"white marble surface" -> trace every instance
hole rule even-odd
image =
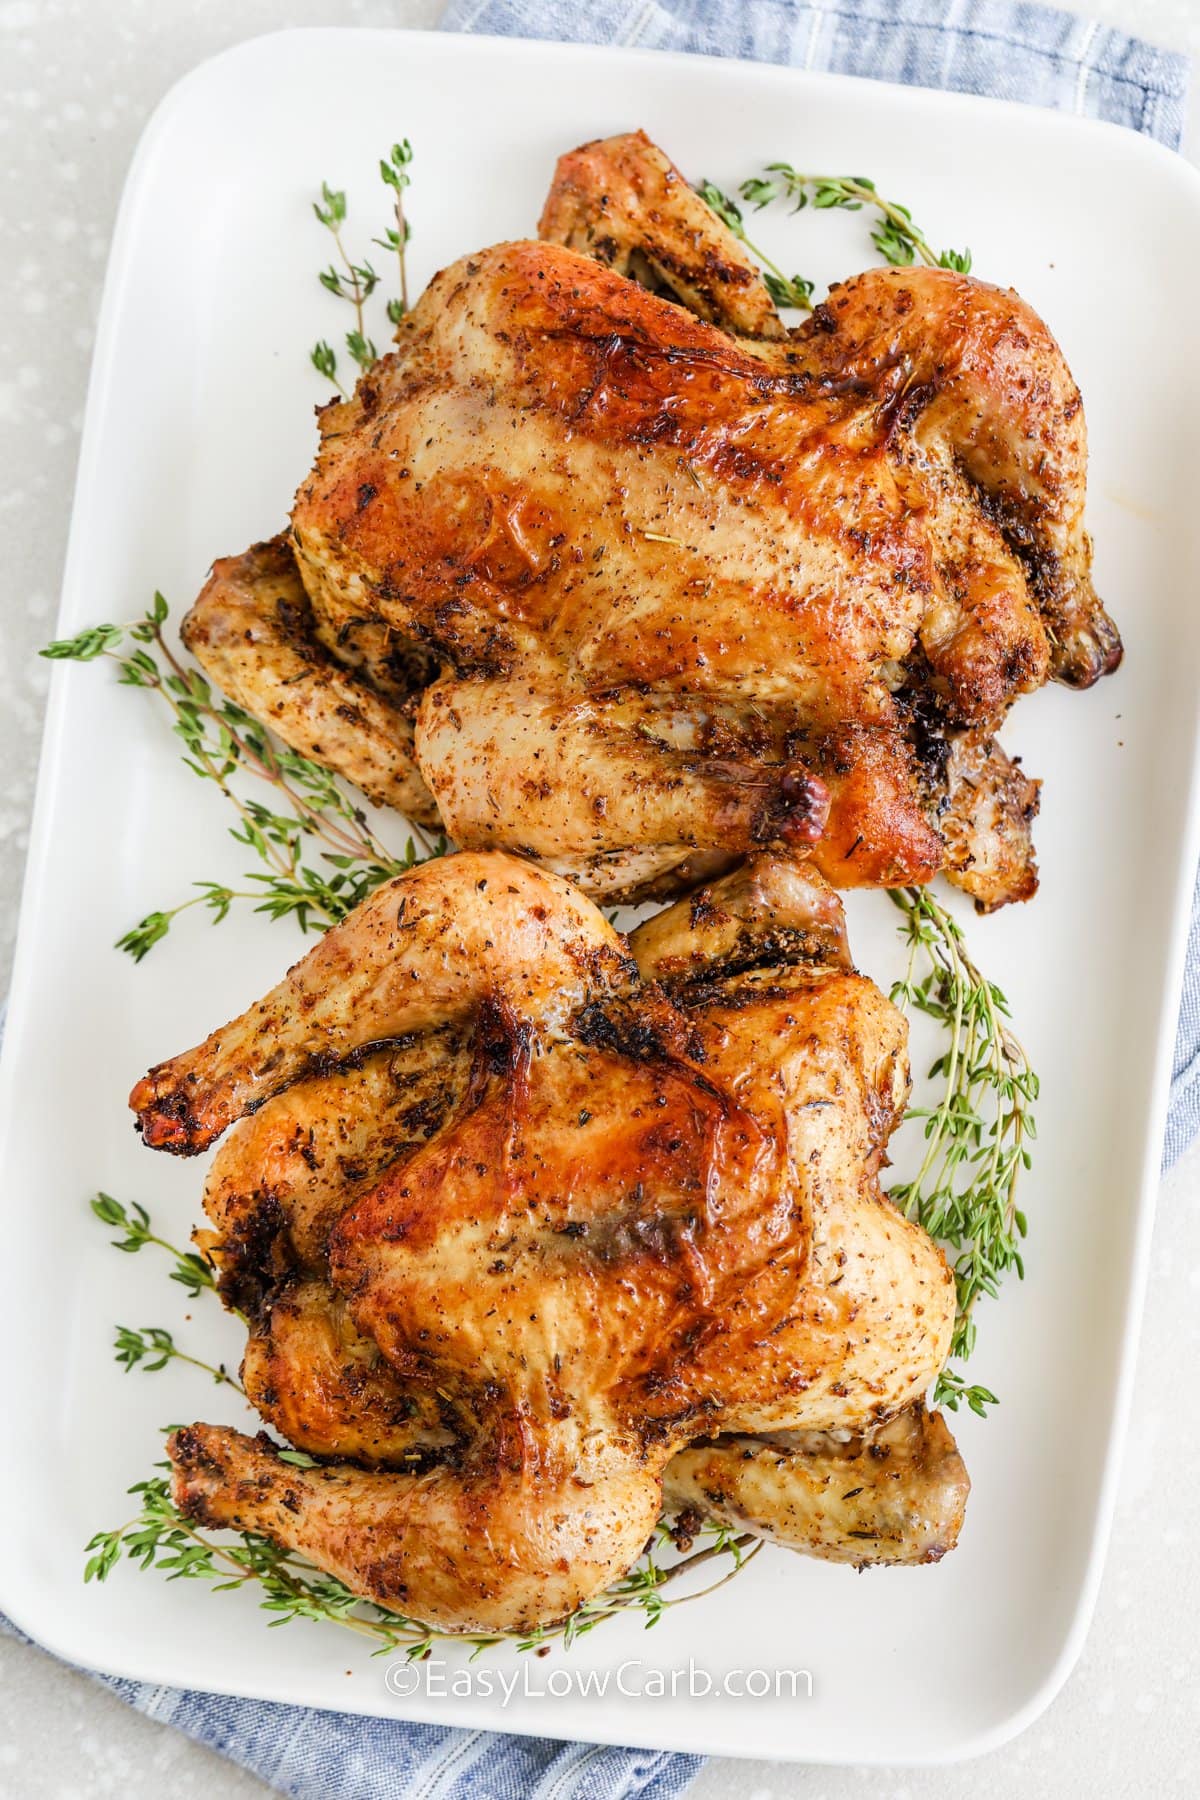
[[[4,549],[0,574],[0,990],[7,979],[48,668],[33,653],[50,633],[63,555],[81,414],[109,231],[128,161],[141,125],[167,86],[202,57],[239,39],[292,24],[427,25],[437,20],[438,0],[133,0],[0,0],[0,238],[7,250],[0,273],[0,497]],[[975,1800],[1190,1795],[1199,1788],[1200,1650],[1194,1620],[1200,1605],[1200,1554],[1192,1519],[1200,1478],[1200,1433],[1186,1396],[1200,1349],[1200,1147],[1163,1183],[1136,1405],[1108,1566],[1093,1629],[1078,1670],[1047,1714],[1018,1741],[970,1766],[933,1773],[712,1763],[692,1790],[697,1800],[948,1800],[970,1793]],[[31,1649],[0,1638],[0,1797],[122,1796],[127,1800],[208,1795],[215,1783],[232,1800],[267,1792],[260,1783],[174,1732],[137,1716],[90,1681]],[[1200,57],[1200,0],[1093,0],[1086,10]],[[1186,146],[1194,156],[1200,137],[1194,123]]]

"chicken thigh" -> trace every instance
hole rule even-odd
[[[495,851],[447,856],[382,886],[250,1010],[191,1051],[151,1070],[130,1097],[147,1145],[193,1155],[230,1130],[207,1182],[208,1246],[225,1296],[250,1314],[246,1391],[271,1426],[322,1462],[307,1469],[282,1461],[270,1440],[200,1423],[170,1438],[176,1500],[197,1521],[266,1532],[381,1604],[447,1630],[524,1631],[561,1619],[632,1566],[666,1503],[744,1520],[792,1545],[853,1562],[934,1560],[956,1541],[968,1484],[950,1438],[919,1406],[947,1354],[956,1301],[942,1253],[882,1196],[877,1173],[908,1093],[905,1022],[877,988],[851,968],[838,898],[799,856],[762,855],[622,938],[571,884]],[[829,1495],[841,1464],[857,1503]]]

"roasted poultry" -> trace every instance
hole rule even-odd
[[[354,395],[320,411],[321,449],[283,537],[219,563],[185,624],[185,640],[217,684],[291,743],[462,846],[514,848],[611,899],[677,891],[764,844],[811,845],[814,865],[837,885],[925,882],[941,867],[985,909],[1033,893],[1037,879],[1030,830],[1039,792],[994,738],[1012,701],[1051,679],[1084,688],[1118,664],[1122,646],[1092,587],[1085,521],[1086,439],[1079,392],[1047,327],[1018,296],[944,269],[874,269],[836,287],[800,329],[786,333],[745,249],[641,132],[589,145],[561,159],[536,242],[501,243],[440,272]]]
[[[881,1195],[877,1173],[908,1093],[905,1022],[880,991],[850,966],[840,902],[802,856],[763,854],[622,938],[572,885],[530,864],[495,852],[448,855],[380,887],[258,1003],[196,1048],[151,1070],[130,1096],[146,1144],[190,1156],[228,1131],[203,1197],[222,1296],[251,1320],[243,1373],[249,1399],[280,1436],[323,1461],[308,1469],[281,1461],[273,1441],[209,1423],[176,1430],[169,1445],[177,1503],[198,1522],[263,1531],[381,1604],[447,1630],[525,1631],[563,1618],[634,1564],[664,1506],[741,1523],[791,1546],[853,1563],[935,1561],[957,1538],[968,1482],[946,1425],[921,1400],[947,1354],[956,1298],[942,1253]]]

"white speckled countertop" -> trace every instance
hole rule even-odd
[[[0,282],[0,502],[5,550],[0,579],[0,992],[8,977],[48,667],[33,654],[51,630],[65,544],[81,415],[110,227],[133,145],[149,112],[173,81],[203,57],[243,38],[294,24],[430,26],[442,0],[155,0],[0,0],[0,132],[4,148],[0,233],[7,250]],[[1079,1668],[1044,1717],[1017,1741],[980,1762],[934,1773],[810,1769],[751,1763],[714,1762],[690,1790],[697,1800],[895,1800],[1053,1796],[1058,1800],[1196,1793],[1200,1731],[1200,1545],[1190,1519],[1200,1487],[1200,1430],[1175,1398],[1200,1353],[1200,1146],[1165,1181],[1159,1208],[1135,1413],[1107,1568],[1094,1624]],[[230,1800],[266,1793],[261,1784],[170,1730],[134,1714],[103,1690],[32,1649],[0,1637],[0,1797],[120,1795],[126,1800],[209,1795],[215,1783]],[[1200,57],[1200,0],[1093,0],[1083,10]],[[1196,157],[1200,134],[1193,122],[1187,148]]]

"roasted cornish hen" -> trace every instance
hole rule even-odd
[[[565,880],[501,853],[464,853],[421,866],[380,888],[245,1015],[146,1076],[131,1097],[147,1145],[192,1155],[232,1127],[206,1182],[207,1235],[224,1297],[251,1321],[243,1374],[250,1399],[277,1433],[322,1461],[307,1469],[282,1461],[270,1441],[207,1423],[176,1430],[170,1441],[176,1500],[193,1519],[266,1532],[380,1603],[449,1630],[526,1630],[562,1618],[633,1565],[665,1504],[735,1521],[800,1549],[852,1563],[935,1561],[957,1539],[968,1483],[948,1429],[921,1401],[946,1357],[956,1300],[941,1251],[881,1195],[877,1172],[908,1092],[905,1023],[883,994],[850,966],[839,900],[802,858],[765,853],[623,937]]]
[[[874,269],[838,286],[799,329],[787,333],[742,246],[641,133],[586,146],[561,160],[536,242],[499,244],[440,272],[352,398],[323,408],[317,465],[298,493],[287,536],[219,564],[185,624],[185,640],[217,684],[297,746],[463,846],[513,848],[613,899],[676,891],[765,843],[812,846],[813,863],[836,885],[924,882],[941,868],[985,909],[1033,893],[1037,881],[1030,832],[1038,792],[994,738],[1012,702],[1050,678],[1084,688],[1118,664],[1121,644],[1092,587],[1085,521],[1086,438],[1079,392],[1047,327],[1019,297],[943,268]]]

